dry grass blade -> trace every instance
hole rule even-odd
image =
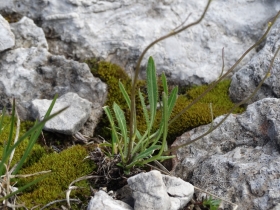
[[[80,181],[85,180],[96,178],[100,178],[102,176],[91,175],[93,176],[85,176],[78,178],[70,183],[66,192],[66,199],[68,207],[71,208],[70,201],[71,201],[70,196],[71,191],[77,189],[81,188],[76,186],[71,186],[75,183]]]
[[[65,202],[66,200],[67,199],[63,199],[59,200],[56,200],[49,203],[41,208],[40,210],[42,210],[56,203]],[[70,199],[70,201],[75,202],[79,202],[77,203],[81,202],[79,199]]]

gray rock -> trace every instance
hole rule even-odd
[[[95,193],[94,197],[92,197],[89,203],[87,210],[131,210],[134,209],[127,204],[121,201],[117,200],[115,200],[106,193],[107,192],[101,191],[97,191],[99,192]]]
[[[169,208],[175,210],[182,209],[183,209],[190,200],[192,199],[194,191],[194,187],[190,183],[186,182],[179,178],[165,175],[162,175],[163,181],[166,187],[167,191],[168,194],[171,200],[171,208]]]
[[[99,57],[120,64],[129,72],[133,69],[140,54],[147,45],[161,36],[167,34],[182,23],[191,14],[186,23],[187,24],[199,18],[207,1],[188,0],[190,1],[152,0],[145,2],[134,0],[113,1],[109,0],[100,1],[92,0],[71,0],[63,1],[45,0],[41,1],[33,0],[19,0],[12,3],[0,4],[0,10],[14,11],[37,21],[44,31],[48,39],[49,48],[52,53],[76,59],[84,59],[90,57]],[[221,49],[225,47],[225,69],[231,66],[244,51],[257,40],[263,32],[268,19],[275,15],[280,5],[280,1],[265,1],[259,0],[253,1],[226,1],[218,0],[213,2],[205,18],[202,23],[176,36],[158,44],[149,50],[147,57],[152,55],[155,59],[159,71],[165,71],[171,79],[177,80],[185,84],[193,84],[208,83],[217,79],[221,71]],[[247,63],[250,56],[244,60],[243,64]],[[145,60],[142,65],[146,66]]]
[[[86,64],[66,59],[62,56],[55,56],[51,54],[44,48],[33,48],[20,48],[13,50],[11,50],[0,56],[1,63],[0,84],[0,103],[2,107],[8,102],[8,98],[15,97],[18,103],[20,117],[25,120],[27,119],[31,119],[30,106],[30,102],[35,99],[53,99],[54,95],[57,94],[61,96],[69,92],[77,93],[80,97],[89,100],[94,106],[91,115],[91,122],[86,126],[87,133],[92,135],[94,126],[97,120],[92,117],[100,115],[102,108],[101,108],[106,99],[107,91],[107,87],[100,79],[93,77],[87,65]]]
[[[80,97],[75,93],[71,93],[69,92],[62,96],[57,99],[55,104],[51,113],[54,113],[66,107],[69,107],[66,110],[46,123],[43,129],[48,131],[60,133],[68,135],[72,135],[78,132],[83,126],[89,117],[92,109],[92,103],[87,100]],[[52,101],[53,100],[41,99],[36,99],[31,102],[32,106],[32,110],[33,116],[36,119],[42,120],[44,117]]]
[[[273,208],[270,210],[280,210],[280,203],[278,204]]]
[[[45,35],[42,29],[38,27],[34,24],[33,20],[26,17],[23,17],[21,20],[16,23],[14,23],[10,24],[12,32],[15,34],[15,44],[14,49],[19,48],[41,47],[44,48],[48,49],[48,44],[46,40]]]
[[[250,62],[233,75],[232,80],[229,91],[231,98],[236,102],[242,101],[252,94],[261,81],[265,76],[268,71],[271,61],[280,43],[280,20],[278,20],[271,30],[269,35],[262,50],[251,59]],[[274,62],[270,77],[266,79],[261,88],[247,103],[248,104],[261,99],[268,97],[280,97],[280,61],[280,57],[279,53]]]
[[[267,98],[254,103],[248,106],[247,111],[240,115],[231,114],[219,128],[196,142],[186,147],[181,148],[176,152],[177,160],[177,166],[173,168],[175,175],[180,177],[207,191],[237,204],[241,210],[250,209],[258,209],[262,210],[269,209],[273,207],[280,202],[280,181],[279,177],[280,171],[280,134],[280,116],[276,113],[280,113],[280,99]],[[187,132],[177,139],[174,145],[180,145],[205,133],[211,127],[209,125],[199,127]],[[224,116],[214,119],[213,126],[222,120]]]
[[[0,52],[13,47],[15,44],[15,37],[11,30],[8,22],[0,15]]]
[[[154,170],[147,173],[141,173],[132,177],[127,180],[129,187],[133,190],[134,206],[135,210],[145,210],[149,209],[160,210],[175,210],[180,209],[186,205],[189,202],[193,195],[194,189],[192,185],[176,177],[162,176],[160,172]]]

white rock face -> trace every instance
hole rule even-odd
[[[132,210],[134,209],[127,204],[121,201],[117,200],[115,200],[106,193],[107,192],[101,191],[97,191],[99,192],[95,193],[94,197],[92,197],[89,203],[87,210]]]
[[[271,61],[274,55],[275,55],[280,43],[280,18],[273,26],[262,50],[255,55],[250,61],[247,65],[243,66],[240,70],[233,75],[231,85],[229,90],[230,96],[235,102],[239,102],[245,99],[251,95],[260,83],[267,73],[269,69]],[[279,52],[274,61],[271,71],[271,74],[264,82],[260,89],[247,103],[249,104],[255,101],[268,97],[280,97],[280,56]]]
[[[183,208],[191,199],[193,195],[194,191],[194,187],[190,184],[178,178],[163,175],[158,171],[153,170],[147,173],[141,173],[129,178],[127,181],[129,186],[133,192],[134,204],[134,210],[145,210],[149,209],[160,210],[177,210]]]
[[[52,114],[66,107],[69,107],[65,111],[48,121],[45,125],[44,130],[46,130],[57,133],[62,133],[68,135],[73,135],[77,133],[83,126],[89,117],[91,113],[92,107],[92,103],[87,100],[80,97],[75,93],[70,93],[70,92],[62,96],[57,99],[55,104],[51,113]],[[48,109],[51,104],[52,100],[42,99],[36,99],[31,102],[32,106],[32,111],[34,119],[42,120],[44,117]]]
[[[270,209],[275,206],[280,202],[280,182],[279,178],[280,170],[280,116],[276,113],[280,113],[280,99],[266,98],[249,105],[246,112],[240,115],[230,115],[222,125],[211,133],[189,146],[180,148],[177,152],[178,164],[174,169],[175,175],[188,180],[196,186],[227,200],[238,204],[240,210],[255,209],[265,210]],[[201,135],[208,131],[211,125],[206,125],[194,129],[184,134],[175,141],[174,145],[180,145]],[[223,116],[214,119],[213,126],[217,125],[223,118]],[[227,209],[229,206],[223,205]]]
[[[15,45],[12,49],[21,48],[28,48],[33,47],[44,48],[48,49],[48,44],[43,31],[42,28],[37,27],[34,23],[33,20],[26,17],[23,17],[19,22],[11,24],[11,29],[15,36],[16,42],[15,40]]]
[[[15,37],[10,28],[10,26],[8,22],[0,15],[0,52],[13,47],[15,44]]]
[[[106,96],[106,85],[98,79],[93,77],[87,65],[82,63],[79,63],[75,61],[67,60],[62,56],[55,56],[51,54],[44,48],[33,48],[19,48],[8,52],[1,57],[1,65],[2,65],[0,77],[0,82],[1,90],[5,92],[8,97],[15,97],[20,99],[26,101],[36,98],[47,98],[51,99],[56,93],[62,95],[68,92],[75,92],[80,96],[92,102],[97,102],[104,103]]]
[[[83,63],[79,63],[75,61],[65,59],[65,56],[55,56],[49,53],[46,48],[38,48],[32,47],[30,48],[16,48],[18,49],[8,51],[0,57],[1,62],[0,83],[0,107],[9,105],[9,98],[14,97],[17,99],[18,111],[21,118],[25,120],[28,119],[32,119],[30,111],[30,102],[35,99],[52,99],[56,93],[61,96],[69,92],[77,93],[80,97],[86,99],[92,103],[91,111],[89,120],[83,130],[83,135],[91,136],[100,116],[102,112],[102,107],[106,99],[107,93],[107,87],[100,79],[93,77],[87,65]]]
[[[186,23],[187,24],[199,18],[207,1],[187,0],[151,0],[143,2],[134,0],[106,1],[86,0],[45,0],[41,1],[33,0],[19,0],[13,3],[0,5],[0,9],[12,10],[36,20],[47,34],[50,51],[55,54],[62,54],[69,58],[81,59],[92,57],[99,57],[117,63],[124,67],[128,72],[133,69],[139,55],[147,45],[160,36],[167,34],[182,23],[190,15]],[[221,56],[222,47],[225,47],[225,69],[231,66],[243,52],[259,38],[266,26],[267,21],[275,15],[280,6],[280,1],[264,1],[260,0],[250,1],[231,1],[215,0],[212,4],[205,18],[200,25],[195,26],[180,34],[156,45],[149,51],[146,57],[154,56],[158,71],[165,71],[169,77],[185,84],[196,84],[213,82],[220,75],[222,63]],[[243,65],[248,61],[249,57],[243,61]],[[142,65],[146,65],[145,60]]]

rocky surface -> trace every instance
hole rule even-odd
[[[44,31],[48,40],[50,52],[59,55],[64,55],[69,58],[82,59],[89,57],[99,57],[120,64],[129,72],[133,69],[139,55],[147,45],[157,38],[168,33],[181,24],[189,17],[186,24],[198,19],[208,1],[201,1],[191,0],[187,1],[153,0],[144,3],[134,0],[113,1],[109,0],[100,1],[92,0],[88,1],[82,0],[65,0],[61,1],[49,0],[38,1],[34,0],[19,0],[6,2],[0,5],[0,11],[13,11],[29,17],[35,21]],[[202,23],[176,36],[156,45],[148,52],[147,56],[154,56],[158,70],[167,72],[168,76],[185,84],[193,84],[208,83],[216,79],[220,75],[222,62],[221,57],[221,49],[225,47],[225,68],[230,67],[245,50],[259,38],[266,26],[267,21],[275,15],[280,5],[280,1],[233,1],[225,2],[221,0],[213,1],[207,14]],[[245,59],[243,64],[249,60]],[[144,67],[147,62],[143,62]]]
[[[11,31],[9,23],[0,15],[0,52],[13,47],[15,44],[15,37],[13,33]]]
[[[0,58],[1,62],[0,67],[0,110],[4,106],[10,106],[10,98],[14,97],[17,101],[19,116],[24,120],[33,120],[31,106],[31,101],[37,99],[45,99],[52,100],[55,94],[61,96],[67,93],[72,92],[77,94],[82,98],[87,100],[92,103],[90,112],[87,116],[88,120],[82,129],[82,133],[88,136],[92,136],[95,127],[102,112],[102,107],[106,99],[107,93],[107,87],[100,79],[93,77],[88,66],[84,63],[80,63],[72,60],[68,60],[63,56],[53,55],[47,51],[48,46],[42,30],[35,25],[31,19],[23,18],[17,23],[11,24],[12,31],[16,34],[16,43],[14,48],[1,53]],[[84,121],[84,116],[79,120]],[[73,131],[71,127],[69,129]]]
[[[91,113],[92,107],[92,103],[87,100],[82,98],[77,95],[79,94],[69,92],[62,96],[57,99],[55,104],[51,113],[52,114],[66,107],[68,107],[66,110],[46,123],[43,130],[46,130],[57,133],[62,133],[68,135],[73,135],[80,131],[85,123],[88,119]],[[51,104],[52,100],[42,99],[36,99],[31,102],[31,108],[34,119],[42,120],[44,117],[48,109]]]
[[[178,178],[169,176],[163,175],[158,171],[153,170],[147,173],[141,173],[132,177],[128,178],[128,185],[132,191],[132,195],[134,199],[134,210],[145,210],[149,209],[160,210],[175,210],[183,208],[191,199],[193,195],[194,189],[192,185]]]
[[[232,99],[237,102],[241,101],[245,99],[252,94],[261,81],[265,76],[269,69],[271,60],[276,52],[280,45],[280,20],[278,20],[273,26],[262,50],[255,55],[250,61],[250,62],[233,75],[231,85],[229,91]],[[261,88],[254,97],[251,98],[248,102],[248,104],[261,99],[268,97],[280,97],[280,54],[278,53],[271,70],[271,75],[266,79]]]
[[[140,210],[151,210],[149,209],[158,210],[178,210],[184,208],[191,199],[193,195],[194,191],[194,187],[190,184],[186,182],[179,178],[163,175],[158,171],[153,170],[146,173],[141,173],[127,179],[128,184],[118,191],[116,195],[121,198],[122,201],[118,200],[113,200],[113,198],[103,191],[98,191],[91,200],[88,207],[88,210],[102,209],[107,210],[114,209],[125,210],[129,209]]]
[[[15,36],[15,45],[12,49],[21,48],[26,48],[35,47],[44,48],[48,49],[48,44],[43,31],[42,28],[37,27],[32,19],[26,18],[28,17],[23,17],[21,20],[15,23],[10,24],[11,28],[12,31]]]
[[[280,171],[280,118],[278,114],[280,111],[280,99],[267,98],[249,105],[246,111],[240,115],[233,115],[232,113],[220,127],[200,140],[186,147],[181,148],[176,152],[177,160],[177,165],[174,169],[175,175],[187,180],[196,186],[239,205],[239,209],[256,209],[263,210],[272,208],[280,202],[280,181],[279,177]],[[210,125],[199,127],[187,132],[177,139],[174,145],[179,145],[197,137],[203,134],[209,129]],[[214,126],[223,119],[223,115],[214,120]]]
[[[101,190],[96,193],[95,193],[94,197],[92,197],[89,203],[87,210],[131,210],[134,209],[127,204],[121,201],[117,200],[115,200],[111,197],[105,192]]]

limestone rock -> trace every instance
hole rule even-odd
[[[95,193],[94,197],[92,197],[89,203],[87,210],[131,210],[134,209],[127,204],[121,201],[117,200],[115,200],[106,193],[107,192],[101,191],[97,191],[99,192]]]
[[[177,159],[177,166],[173,168],[175,175],[180,177],[207,191],[237,204],[240,210],[251,209],[258,209],[262,210],[269,209],[273,207],[280,202],[280,182],[279,178],[280,170],[280,157],[279,153],[280,139],[280,116],[276,113],[280,113],[280,99],[267,98],[256,102],[248,106],[247,111],[240,115],[231,114],[222,125],[211,133],[189,146],[180,148],[176,153]],[[180,145],[205,133],[209,129],[210,125],[206,125],[194,129],[184,134],[175,141],[174,145]],[[223,119],[224,115],[214,120],[213,125],[216,125]]]
[[[48,44],[46,40],[45,35],[42,29],[38,27],[34,24],[33,20],[26,17],[23,17],[21,20],[16,23],[12,23],[10,26],[12,31],[15,35],[15,40],[16,38],[14,49],[19,48],[41,47],[44,48],[48,49]]]
[[[62,96],[57,99],[52,111],[51,114],[56,112],[66,107],[68,107],[66,110],[46,123],[44,129],[53,132],[62,133],[68,135],[73,135],[79,131],[90,116],[92,103],[87,100],[80,97],[75,93],[71,93],[69,92]],[[31,102],[32,106],[32,110],[33,116],[36,119],[42,120],[44,117],[52,101],[53,100],[41,99],[36,99]]]
[[[168,194],[171,200],[171,208],[169,208],[175,210],[182,209],[186,206],[186,205],[192,198],[194,191],[194,187],[190,183],[186,182],[179,178],[165,175],[162,175],[163,181],[166,187],[167,191]]]
[[[238,102],[243,100],[253,93],[256,88],[260,83],[265,76],[268,71],[271,61],[276,51],[279,46],[280,38],[280,19],[273,26],[262,50],[251,59],[250,62],[233,75],[231,85],[229,90],[231,98],[235,101]],[[275,60],[273,66],[271,70],[271,75],[266,79],[261,88],[256,95],[252,97],[248,103],[249,104],[255,101],[262,99],[266,97],[275,97],[280,98],[280,57],[279,53]]]
[[[9,25],[7,21],[0,15],[0,52],[13,47],[15,44],[15,37],[11,30]]]
[[[87,65],[83,63],[65,59],[65,57],[52,55],[44,48],[38,48],[33,47],[29,48],[18,48],[7,52],[0,56],[1,63],[0,84],[0,103],[1,107],[7,104],[9,98],[14,97],[17,99],[20,117],[23,119],[31,119],[30,106],[31,106],[30,102],[35,99],[47,99],[52,100],[55,94],[61,96],[69,92],[77,93],[82,98],[86,99],[93,104],[92,110],[90,116],[91,121],[87,127],[87,134],[92,135],[94,126],[97,122],[94,116],[100,116],[101,111],[107,95],[107,87],[100,79],[93,77]]]
[[[135,0],[124,0],[116,1],[106,0],[102,1],[90,0],[68,0],[62,1],[44,0],[40,1],[34,0],[19,0],[15,2],[0,4],[0,10],[14,11],[33,19],[42,27],[47,37],[50,51],[54,54],[64,55],[68,58],[83,59],[90,57],[96,57],[105,59],[121,65],[129,72],[133,69],[140,54],[147,45],[161,36],[167,34],[184,22],[186,18],[190,15],[186,23],[187,24],[198,19],[208,1],[188,0],[190,1],[152,0],[143,2]],[[226,1],[218,0],[213,2],[202,23],[178,35],[158,44],[148,51],[146,59],[150,56],[154,56],[159,72],[165,71],[170,78],[185,84],[196,84],[213,82],[220,75],[222,62],[221,57],[221,49],[225,47],[225,69],[231,66],[244,51],[258,39],[265,29],[267,21],[275,15],[280,5],[280,1]],[[249,57],[244,60],[243,64],[247,63]],[[146,66],[145,60],[141,65]]]
[[[149,209],[160,210],[175,210],[180,209],[186,205],[189,202],[193,195],[194,189],[192,185],[176,177],[162,176],[160,172],[155,170],[147,173],[141,173],[132,177],[127,180],[129,186],[133,192],[134,204],[134,210],[145,210]]]

